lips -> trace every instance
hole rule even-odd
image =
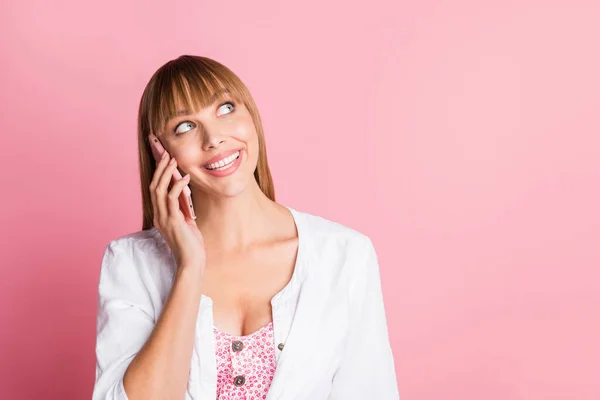
[[[210,164],[215,163],[222,160],[222,159],[226,158],[231,155],[236,153],[237,151],[241,151],[241,148],[238,148],[226,151],[225,151],[218,154],[214,157],[208,160],[203,166],[204,167],[208,166]]]
[[[210,170],[216,170],[222,168],[226,168],[234,163],[240,158],[241,154],[241,152],[235,152],[234,156],[224,159],[222,163],[221,162],[214,164],[210,164],[204,167],[205,169]]]
[[[224,178],[233,175],[239,168],[242,162],[242,158],[243,150],[239,150],[239,156],[229,164],[220,168],[213,169],[209,169],[205,167],[203,168],[204,172],[215,177],[220,178]]]

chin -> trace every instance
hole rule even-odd
[[[238,177],[222,184],[217,186],[215,189],[220,195],[228,197],[234,197],[242,193],[247,190],[251,190],[250,183],[251,183],[250,179],[254,179],[253,173],[251,177],[246,177],[248,176],[242,178]]]

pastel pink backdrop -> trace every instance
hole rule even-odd
[[[280,203],[343,223],[371,236],[379,255],[389,327],[402,399],[600,399],[600,243],[600,108],[599,3],[594,1],[384,1],[222,2],[206,1],[50,2],[28,0],[3,2],[0,8],[2,71],[0,78],[2,169],[0,316],[0,392],[3,399],[90,399],[94,379],[97,288],[102,251],[109,240],[141,228],[141,206],[137,168],[136,115],[140,95],[151,74],[163,63],[182,54],[206,55],[226,64],[246,82],[255,97],[264,120],[270,162]]]

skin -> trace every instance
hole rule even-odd
[[[203,236],[206,250],[206,265],[202,278],[201,292],[213,299],[214,324],[221,331],[236,335],[249,335],[273,320],[270,299],[287,284],[292,276],[298,245],[298,241],[294,221],[288,209],[269,199],[260,189],[254,177],[258,156],[258,137],[251,115],[244,105],[227,97],[196,113],[179,116],[168,121],[164,130],[158,136],[169,155],[175,158],[182,175],[189,173],[197,225]],[[203,167],[209,159],[221,152],[242,147],[242,163],[235,173],[226,177],[213,177]],[[233,104],[223,104],[231,100]]]

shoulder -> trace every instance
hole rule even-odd
[[[138,280],[145,284],[147,288],[158,289],[161,293],[168,290],[175,269],[175,265],[169,247],[155,227],[145,230],[131,232],[110,240],[105,246],[101,269],[101,277],[109,277],[116,279]]]
[[[124,234],[113,239],[109,241],[109,245],[118,245],[116,246],[126,245],[133,242],[135,244],[149,240],[156,241],[162,238],[160,234],[157,229],[153,227],[149,229],[131,232]]]
[[[116,251],[122,251],[127,252],[129,256],[133,258],[140,257],[150,257],[155,256],[162,251],[164,251],[166,244],[159,231],[154,227],[149,229],[132,232],[122,235],[109,241],[106,248]]]
[[[335,220],[303,211],[299,211],[295,210],[301,220],[303,230],[313,238],[319,240],[335,241],[340,243],[361,244],[366,245],[370,243],[370,238],[364,233],[354,228]]]
[[[329,252],[333,251],[339,255],[352,256],[356,255],[359,259],[362,254],[364,258],[365,251],[370,251],[373,246],[372,242],[369,236],[353,227],[335,220],[307,212],[294,210],[297,214],[301,230],[305,240],[310,241],[310,247],[317,252]]]
[[[348,225],[332,219],[310,213],[297,211],[301,241],[304,248],[302,255],[302,268],[310,282],[317,283],[319,288],[318,293],[326,292],[346,299],[345,294],[354,293],[361,282],[369,281],[378,274],[378,267],[377,256],[372,241],[368,235]]]

